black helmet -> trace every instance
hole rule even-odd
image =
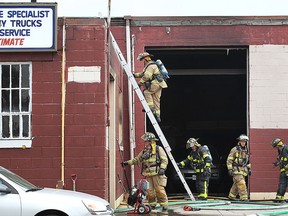
[[[145,141],[153,141],[153,140],[157,141],[158,140],[154,134],[150,132],[147,132],[140,137]]]
[[[279,146],[283,144],[281,139],[279,138],[277,138],[273,140],[272,143],[271,143],[273,148],[276,148],[274,147]]]

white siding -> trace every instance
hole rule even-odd
[[[288,46],[284,45],[261,45],[257,46],[249,46],[249,92],[250,100],[249,104],[250,116],[250,128],[279,128],[284,129],[288,128]]]

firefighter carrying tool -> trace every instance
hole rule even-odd
[[[131,67],[127,63],[120,49],[111,32],[110,31],[111,41],[112,41],[112,45],[121,64],[128,77],[128,79],[132,85],[134,90],[135,91],[151,122],[151,123],[155,130],[172,164],[181,181],[189,196],[191,200],[195,200],[195,199],[181,172],[180,171],[171,153],[171,149],[159,125],[155,118],[155,117],[147,103],[140,88],[139,87],[131,71]]]

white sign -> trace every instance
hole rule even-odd
[[[0,51],[47,51],[56,50],[56,27],[57,23],[56,8],[56,4],[34,4],[11,4],[0,4]]]

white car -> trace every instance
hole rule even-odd
[[[12,172],[0,166],[0,215],[3,216],[78,216],[101,215],[114,215],[114,211],[106,200],[93,195],[68,190],[48,188],[43,188],[37,187],[31,183]]]

